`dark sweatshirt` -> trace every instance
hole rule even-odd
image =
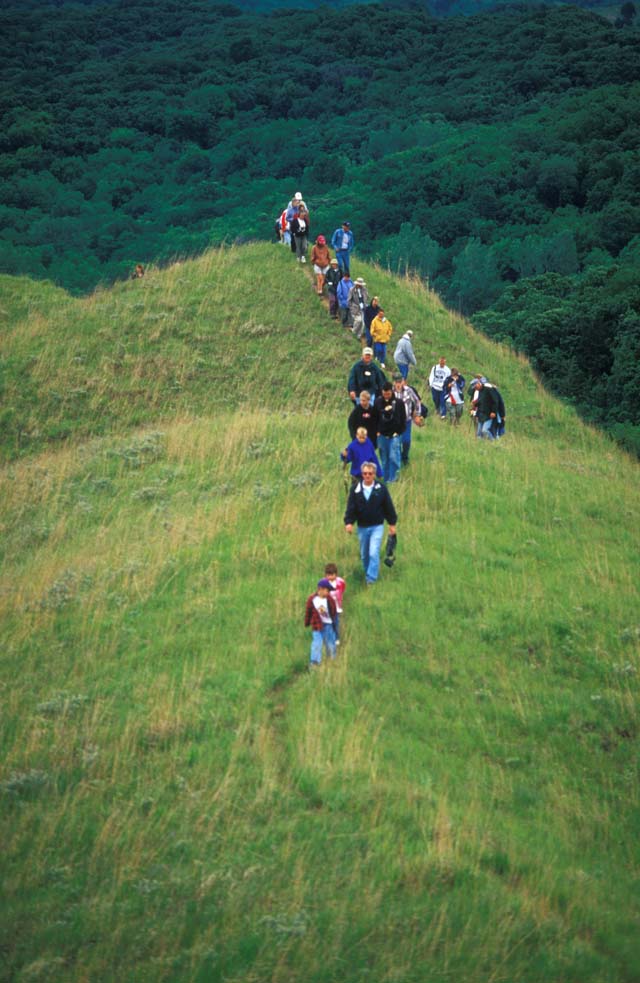
[[[403,434],[406,427],[406,412],[404,404],[402,400],[397,399],[392,395],[390,399],[387,399],[383,396],[378,397],[375,402],[375,408],[378,414],[378,434],[387,437],[391,437]]]
[[[355,440],[357,428],[364,427],[367,431],[368,437],[376,447],[378,428],[378,414],[372,401],[366,411],[360,403],[355,406],[348,419],[348,426],[351,437]]]
[[[384,374],[377,364],[373,359],[367,364],[362,360],[355,363],[352,367],[348,382],[348,392],[356,392],[356,398],[364,390],[369,391],[373,398],[379,393],[383,384],[387,381]]]

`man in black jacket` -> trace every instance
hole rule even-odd
[[[404,402],[396,397],[391,382],[385,382],[382,387],[382,395],[377,398],[374,405],[378,416],[378,433],[377,446],[383,471],[383,478],[385,482],[390,483],[396,480],[401,467],[401,442],[406,426],[406,413]]]
[[[492,383],[497,397],[498,410],[496,420],[496,425],[495,434],[496,438],[504,437],[506,426],[506,410],[503,398],[496,384]]]
[[[475,379],[475,388],[478,394],[475,404],[478,438],[495,439],[499,406],[498,391],[485,380]]]
[[[350,491],[344,518],[346,532],[351,535],[357,522],[360,545],[360,554],[365,574],[366,583],[371,584],[378,579],[380,563],[380,550],[384,533],[384,522],[387,521],[389,534],[395,536],[396,530],[397,514],[388,490],[385,486],[376,480],[376,465],[371,462],[364,462],[361,469],[362,480],[355,485]]]

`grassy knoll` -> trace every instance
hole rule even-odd
[[[0,474],[2,674],[0,797],[3,899],[0,979],[26,981],[324,981],[632,983],[640,977],[638,743],[638,466],[539,387],[525,362],[474,334],[420,287],[359,264],[400,329],[415,328],[420,380],[441,349],[468,375],[482,367],[499,381],[508,406],[509,435],[496,446],[476,442],[465,424],[457,433],[432,418],[414,441],[413,463],[393,492],[400,516],[398,562],[365,594],[353,542],[342,532],[343,490],[336,452],[346,441],[346,373],[356,354],[354,342],[326,319],[303,271],[278,246],[252,246],[208,255],[78,301],[42,284],[4,280],[2,305],[10,321],[2,341],[6,425]],[[302,626],[304,600],[330,558],[347,578],[345,637],[338,661],[311,677],[305,672],[310,638]]]

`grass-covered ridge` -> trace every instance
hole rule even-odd
[[[13,330],[2,339],[6,379],[25,379],[23,409],[32,437],[0,472],[2,672],[0,796],[4,906],[2,925],[3,979],[299,981],[632,981],[640,974],[637,934],[638,746],[638,466],[539,388],[526,363],[470,331],[420,286],[359,265],[400,328],[414,327],[421,379],[441,349],[467,373],[485,367],[499,382],[509,410],[507,437],[497,446],[477,443],[465,426],[457,434],[433,419],[415,438],[412,467],[393,491],[400,517],[398,563],[365,595],[353,542],[341,531],[344,496],[336,453],[346,441],[346,373],[356,354],[353,341],[327,319],[304,274],[278,246],[218,251],[81,301],[15,281]],[[302,626],[303,602],[328,559],[336,560],[347,579],[344,643],[338,661],[311,679],[305,672],[309,639]],[[65,407],[70,437],[47,447],[51,393],[87,386],[85,400]]]
[[[271,407],[284,407],[294,396],[301,397],[306,389],[306,368],[300,359],[309,346],[299,318],[316,313],[303,284],[291,283],[289,264],[275,261],[274,249],[264,246],[242,250],[226,249],[213,251],[190,263],[178,263],[162,271],[150,269],[143,280],[124,282],[79,301],[54,287],[8,277],[0,281],[7,311],[18,314],[3,340],[4,427],[2,433],[2,454],[11,458],[60,439],[79,438],[152,421],[170,414],[200,413],[203,409],[219,414],[266,399]],[[323,393],[331,377],[331,354],[319,351],[313,387]]]

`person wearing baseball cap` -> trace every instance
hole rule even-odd
[[[373,350],[369,347],[363,347],[362,352],[362,358],[353,365],[350,372],[348,383],[349,396],[355,405],[361,391],[366,390],[370,393],[373,399],[380,393],[387,380],[381,369],[373,360]]]
[[[393,357],[399,372],[406,381],[411,366],[416,366],[417,362],[413,348],[412,342],[413,334],[413,330],[407,330],[401,337],[395,349]]]
[[[289,223],[296,217],[301,209],[307,212],[306,204],[303,198],[302,193],[298,191],[288,203],[286,211],[286,219]]]
[[[335,602],[331,596],[332,584],[327,578],[323,578],[318,582],[316,591],[307,598],[305,609],[304,626],[312,628],[312,638],[310,656],[310,667],[314,668],[321,664],[323,647],[332,659],[336,657],[336,637],[334,625],[337,613]]]
[[[350,222],[345,220],[340,227],[335,230],[331,239],[331,246],[335,250],[339,265],[343,274],[350,274],[350,255],[354,247],[355,242]]]

